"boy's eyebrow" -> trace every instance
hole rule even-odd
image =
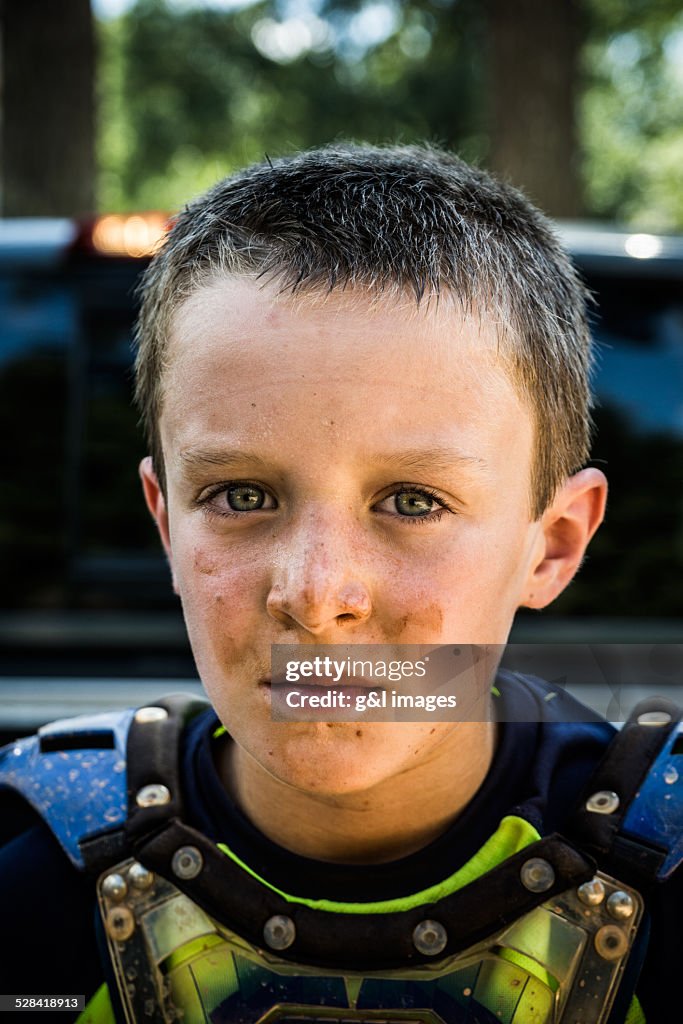
[[[457,465],[472,465],[479,468],[486,468],[487,464],[483,458],[471,455],[454,448],[443,446],[404,449],[398,452],[374,453],[368,456],[368,462],[405,470],[416,470],[425,469],[445,473]],[[180,451],[180,460],[190,468],[211,465],[225,467],[249,462],[261,468],[267,468],[268,462],[254,451],[218,448],[191,447]]]
[[[260,467],[266,468],[267,464],[263,458],[256,453],[243,450],[220,448],[191,447],[180,451],[179,455],[182,462],[191,468],[209,465],[228,467],[246,462],[250,462]]]
[[[394,466],[398,469],[413,470],[427,469],[440,472],[447,472],[457,465],[472,465],[478,468],[486,469],[487,463],[483,458],[468,454],[456,448],[437,446],[438,447],[404,449],[399,452],[379,453],[375,454],[371,457],[373,462]]]

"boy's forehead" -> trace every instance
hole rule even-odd
[[[328,378],[344,367],[346,377],[363,376],[375,364],[378,382],[390,384],[393,379],[401,379],[408,364],[420,369],[421,382],[427,383],[432,374],[435,386],[443,386],[447,363],[469,364],[484,377],[490,370],[509,372],[501,354],[497,327],[485,311],[463,309],[457,298],[446,292],[417,303],[411,294],[376,293],[363,286],[351,286],[330,291],[316,289],[293,293],[281,290],[277,282],[263,283],[247,276],[215,276],[184,300],[173,316],[165,361],[166,371],[179,368],[183,375],[194,367],[198,372],[207,360],[232,362],[236,370],[257,364],[266,350],[264,381],[288,377],[293,364],[304,362],[310,374],[318,369]]]
[[[534,441],[533,420],[498,352],[496,327],[484,317],[464,315],[453,300],[418,309],[414,302],[392,296],[378,297],[359,289],[324,295],[288,295],[247,278],[225,277],[197,290],[179,309],[174,321],[162,397],[161,439],[170,476],[186,479],[212,465],[250,475],[276,466],[304,477],[334,476],[353,466],[359,473],[379,464],[406,480],[426,466],[439,472],[457,467],[490,489],[499,485],[514,463],[515,485],[528,497]]]

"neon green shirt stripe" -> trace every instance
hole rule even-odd
[[[380,914],[408,910],[426,903],[434,902],[457,891],[530,844],[540,839],[540,835],[531,824],[518,816],[507,816],[501,822],[496,831],[468,862],[443,881],[408,896],[383,901],[367,902],[343,902],[325,899],[312,900],[286,893],[261,877],[247,865],[224,843],[217,844],[220,850],[246,872],[290,903],[302,904],[312,909],[329,912],[354,914],[373,913]]]

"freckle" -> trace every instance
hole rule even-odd
[[[434,728],[433,727],[430,731],[430,735],[434,733],[437,730]]]
[[[333,727],[332,724],[333,723],[326,723],[326,727],[329,729],[331,729]]]
[[[356,735],[357,737],[361,737],[362,735],[362,729],[361,731],[360,729],[356,731]]]

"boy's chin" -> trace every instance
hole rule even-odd
[[[325,736],[320,736],[320,726],[316,730],[316,734],[308,738],[301,735],[277,748],[268,756],[258,758],[264,768],[280,782],[301,792],[317,796],[340,797],[370,790],[398,774],[404,766],[387,757],[387,751],[373,750],[373,743],[364,742],[366,729],[354,723],[334,723]]]

